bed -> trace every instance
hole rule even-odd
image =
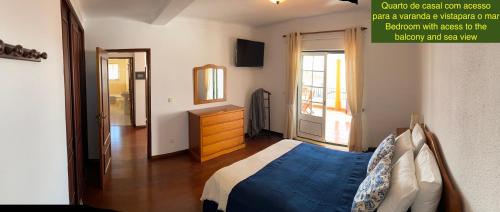
[[[218,171],[206,182],[201,199],[203,203],[203,212],[218,211],[306,211],[346,211],[350,211],[353,199],[360,184],[366,176],[366,169],[372,153],[353,153],[334,150],[294,140],[283,140],[248,158],[235,163]],[[428,145],[435,155],[443,180],[443,191],[438,211],[462,211],[462,205],[460,196],[453,184],[447,170],[436,139],[428,129],[424,127]]]

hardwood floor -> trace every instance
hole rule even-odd
[[[116,102],[110,103],[110,105],[111,125],[116,126],[132,126],[130,114],[131,113],[126,111],[130,111],[129,103],[126,104],[123,100],[113,100]]]
[[[200,198],[205,182],[214,172],[223,167],[245,158],[281,140],[280,138],[268,138],[246,139],[247,147],[229,154],[201,163],[197,162],[187,153],[172,156],[164,159],[148,161],[146,155],[147,129],[135,129],[131,127],[124,127],[112,126],[112,159],[111,170],[106,180],[105,188],[100,190],[90,182],[83,202],[88,205],[95,207],[126,211],[202,211]]]

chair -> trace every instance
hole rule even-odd
[[[301,111],[304,113],[312,113],[312,101],[313,93],[311,89],[306,87],[303,87],[302,91],[302,95],[303,97],[305,93],[306,95],[306,103],[302,102],[302,107]]]

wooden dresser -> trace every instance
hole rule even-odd
[[[232,105],[227,105],[225,106],[215,107],[211,108],[189,111],[189,139],[190,151],[193,156],[201,162],[212,159],[225,154],[241,149],[245,147],[244,132],[244,108]]]

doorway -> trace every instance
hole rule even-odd
[[[345,56],[343,51],[321,51],[317,52],[302,52],[302,64],[299,85],[300,90],[298,98],[299,104],[299,108],[297,117],[297,133],[298,137],[341,146],[347,146],[350,128],[351,117],[347,101],[347,96],[345,70]]]
[[[151,91],[151,56],[150,49],[115,49],[107,50],[96,47],[97,95],[98,142],[99,162],[94,165],[93,172],[98,175],[98,188],[88,186],[88,189],[102,189],[107,190],[112,189],[113,185],[124,171],[128,172],[133,170],[123,170],[123,164],[147,163],[151,158],[151,99],[150,95]]]
[[[109,98],[111,121],[111,126],[131,127],[136,125],[135,121],[133,118],[135,114],[134,107],[135,103],[134,98],[135,88],[134,90],[135,81],[132,75],[134,74],[134,57],[110,57],[108,61],[109,83]],[[143,112],[142,116],[145,116],[145,111],[141,111]]]

